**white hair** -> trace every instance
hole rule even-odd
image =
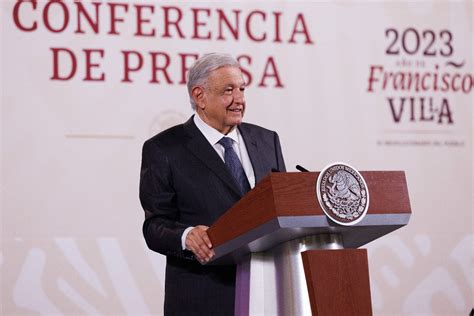
[[[232,57],[228,54],[218,53],[210,53],[204,55],[200,58],[193,64],[189,70],[187,78],[187,84],[188,92],[192,109],[196,111],[196,104],[194,101],[192,94],[192,89],[197,86],[201,86],[206,85],[209,76],[211,72],[222,67],[229,66],[241,68],[237,60]]]

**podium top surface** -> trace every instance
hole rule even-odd
[[[357,248],[390,232],[407,224],[411,214],[411,209],[405,175],[404,171],[362,171],[370,196],[369,208],[366,215],[360,222],[353,226],[342,226],[331,221],[325,214],[319,204],[316,193],[316,182],[320,172],[305,172],[271,173],[259,182],[255,188],[250,191],[209,228],[208,233],[213,244],[216,255],[211,264],[222,264],[238,262],[241,257],[250,252],[266,251],[283,242],[316,234],[329,233],[342,234],[344,248]]]

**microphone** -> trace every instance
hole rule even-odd
[[[300,165],[296,165],[296,169],[302,172],[308,172],[310,171]]]

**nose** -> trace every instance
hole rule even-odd
[[[237,88],[238,89],[235,89],[233,94],[234,98],[234,102],[240,104],[241,104],[245,103],[245,99],[244,92]]]

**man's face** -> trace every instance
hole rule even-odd
[[[226,135],[234,127],[242,122],[245,109],[245,100],[244,96],[245,84],[241,71],[238,67],[224,66],[211,72],[206,86],[202,88],[200,97],[198,97],[197,108],[198,113],[204,122]]]

